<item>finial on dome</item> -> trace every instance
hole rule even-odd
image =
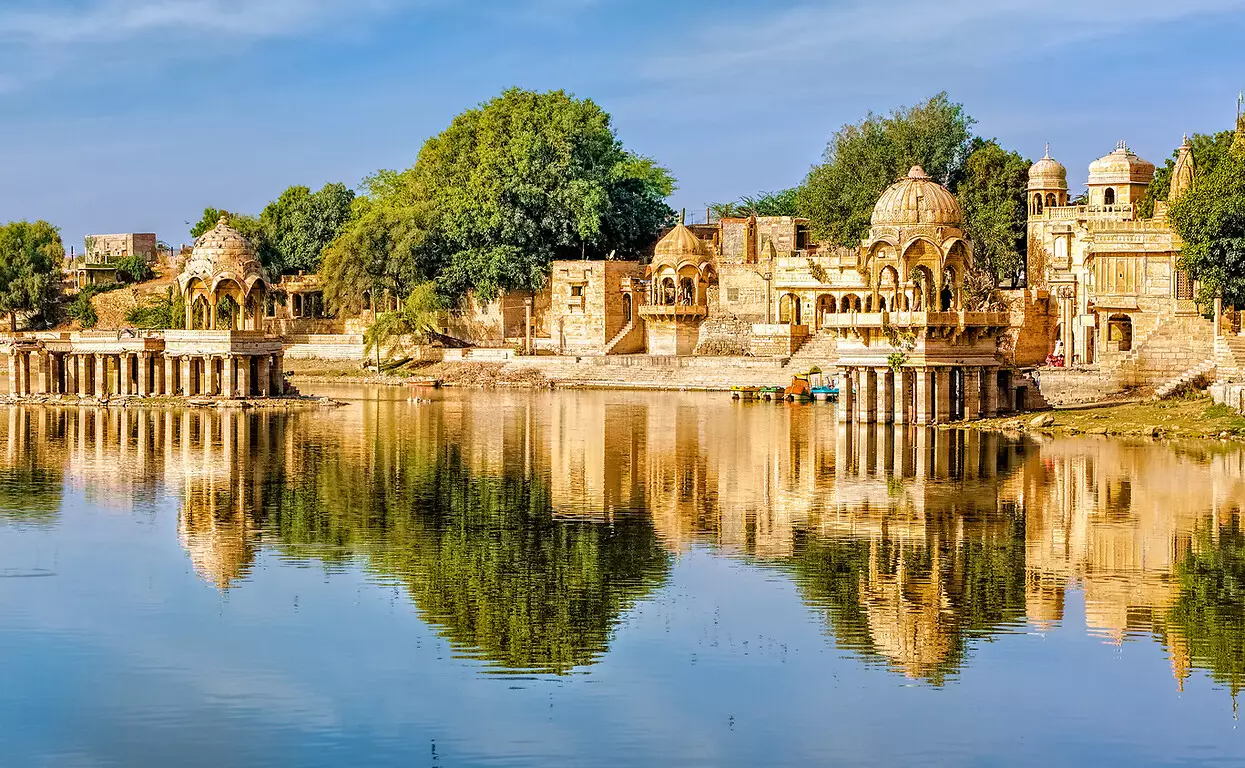
[[[680,225],[686,226],[686,208],[682,208],[680,214]]]
[[[1044,159],[1051,159],[1050,152],[1050,145],[1048,141],[1045,146],[1045,154]]]
[[[218,218],[218,226],[228,226],[230,221],[229,214],[223,211]]]
[[[911,167],[907,178],[914,179],[929,179],[928,175],[924,171],[922,166],[918,164]]]
[[[1128,148],[1125,140],[1121,139],[1117,144],[1117,150],[1123,151],[1127,151]]]

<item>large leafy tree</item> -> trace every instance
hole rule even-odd
[[[1207,173],[1200,172],[1193,188],[1171,204],[1169,220],[1184,241],[1179,266],[1201,285],[1199,299],[1205,303],[1217,296],[1222,297],[1228,305],[1245,306],[1245,151],[1232,150]]]
[[[868,232],[872,210],[882,192],[913,165],[921,165],[932,178],[946,186],[955,186],[974,145],[971,129],[974,122],[961,105],[950,101],[946,93],[940,93],[921,105],[896,110],[887,117],[870,113],[862,122],[843,126],[830,140],[822,163],[812,169],[797,193],[799,210],[809,219],[815,237],[845,246],[856,246]]]
[[[428,140],[413,167],[400,173],[384,172],[374,180],[370,216],[347,227],[342,236],[375,244],[390,243],[402,268],[385,270],[414,281],[434,278],[444,296],[455,299],[470,291],[488,300],[504,290],[537,288],[544,282],[551,260],[567,258],[637,257],[673,215],[664,201],[674,189],[669,173],[649,159],[625,150],[614,131],[609,116],[592,101],[576,99],[561,91],[538,93],[514,89],[457,117],[444,132]],[[359,265],[347,270],[336,246],[322,273],[328,282],[347,272],[355,275],[377,272]],[[383,238],[374,230],[389,221],[401,231]],[[361,263],[372,261],[374,254],[365,252],[354,257]],[[358,294],[358,290],[330,291],[343,295]],[[414,285],[399,286],[401,294]]]
[[[1024,265],[1027,217],[1025,194],[1030,162],[1017,153],[1005,150],[994,140],[977,139],[956,180],[954,189],[964,214],[964,227],[973,245],[975,266],[996,279],[1018,277]]]
[[[41,220],[35,222],[19,221],[0,227],[0,312],[9,314],[11,331],[17,331],[17,317],[20,312],[47,316],[58,295],[60,272],[65,253],[59,230],[47,222]]]
[[[1209,175],[1221,161],[1227,157],[1234,138],[1233,131],[1223,131],[1213,134],[1193,134],[1189,140],[1198,176]],[[1153,216],[1156,201],[1168,201],[1170,194],[1170,187],[1178,151],[1173,152],[1163,165],[1157,168],[1154,178],[1149,186],[1145,197],[1138,207],[1138,215],[1143,218],[1149,218]]]

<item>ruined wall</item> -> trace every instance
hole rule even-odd
[[[694,354],[698,356],[737,356],[751,354],[751,322],[744,320],[722,308],[720,298],[722,290],[720,285],[709,286],[707,294],[708,299],[709,317],[700,326]]]
[[[133,254],[140,254],[150,263],[154,263],[158,256],[156,235],[151,233],[127,233],[123,234],[90,235],[85,239],[87,262],[95,264],[112,263]]]
[[[751,323],[766,323],[767,291],[767,282],[761,275],[757,266],[737,264],[720,264],[719,269],[719,290],[718,309],[724,313],[732,315]]]

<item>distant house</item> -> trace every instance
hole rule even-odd
[[[140,255],[149,263],[155,263],[159,256],[158,240],[154,233],[128,233],[122,234],[88,235],[85,239],[85,250],[82,255],[72,259],[68,270],[71,274],[74,285],[80,289],[90,285],[106,284],[116,282],[116,263],[134,254]]]

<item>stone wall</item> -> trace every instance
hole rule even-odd
[[[674,320],[649,318],[646,322],[648,354],[659,356],[689,356],[693,354],[699,342],[699,323],[682,320]]]
[[[1051,368],[1043,368],[1036,376],[1040,392],[1047,402],[1056,407],[1060,406],[1090,403],[1123,396],[1124,390],[1120,383],[1111,373],[1093,369]]]
[[[293,335],[283,338],[283,344],[286,357],[292,359],[320,359],[327,360],[361,362],[364,357],[364,342],[362,336],[350,335]]]
[[[753,324],[751,331],[751,353],[757,357],[791,357],[806,342],[809,336],[808,326],[804,326]]]
[[[605,346],[626,323],[621,282],[625,277],[642,277],[645,267],[637,262],[615,261],[555,261],[551,268],[551,306],[549,312],[551,336],[558,348],[569,354],[602,354]]]
[[[86,255],[88,263],[110,263],[134,254],[143,255],[147,262],[154,263],[158,256],[156,235],[151,233],[127,233],[121,234],[89,235],[86,239]]]
[[[718,270],[718,310],[723,313],[735,316],[751,323],[763,323],[767,321],[767,282],[758,272],[758,267],[753,265],[731,264],[720,264]]]

